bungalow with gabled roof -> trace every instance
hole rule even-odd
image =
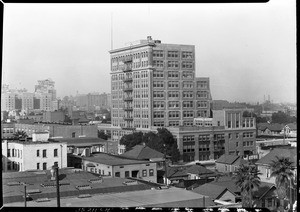
[[[239,166],[243,164],[245,164],[249,163],[240,156],[232,155],[225,155],[225,154],[220,157],[220,158],[216,160],[216,168],[219,172],[223,172],[228,173],[236,171]]]

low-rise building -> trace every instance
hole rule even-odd
[[[14,124],[16,123],[10,122],[1,122],[1,137],[2,139],[6,138],[10,138],[14,136],[15,131],[14,128]]]
[[[2,164],[3,172],[10,171],[15,171],[38,170],[49,170],[55,162],[60,167],[67,167],[67,147],[66,143],[49,141],[49,134],[46,132],[36,132],[32,135],[32,139],[20,140],[2,140]]]
[[[43,122],[64,122],[65,116],[64,112],[60,111],[46,111],[44,112],[43,113]]]
[[[273,124],[265,123],[262,123],[258,124],[257,128],[258,128],[257,132],[258,136],[265,135],[278,136],[282,136],[281,131],[282,131],[284,126],[280,124],[277,123]]]
[[[15,124],[15,130],[25,131],[30,138],[32,134],[32,133],[36,131],[47,131],[50,133],[50,137],[59,137],[68,138],[89,137],[93,137],[97,138],[98,137],[98,133],[97,126],[95,125],[73,125],[66,123],[58,123],[40,122],[42,123],[21,124],[19,123]]]
[[[228,173],[236,171],[239,167],[240,166],[244,164],[245,164],[249,163],[240,156],[232,155],[225,155],[225,154],[220,157],[220,158],[216,160],[216,168],[219,172]]]
[[[147,184],[137,181],[130,180],[122,178],[107,178],[77,169],[68,168],[59,169],[61,206],[67,207],[68,206],[78,207],[80,206],[75,204],[71,205],[70,199],[75,197],[77,201],[81,201],[81,207],[87,205],[91,198],[84,203],[82,203],[85,198],[93,195],[93,197],[101,196],[107,194],[117,193],[132,192],[151,190],[152,185]],[[41,207],[50,202],[50,206],[56,206],[56,194],[55,181],[51,180],[51,170],[46,170],[44,171],[8,173],[3,173],[3,201],[6,206],[12,206],[8,204],[21,203],[24,207],[24,188],[23,183],[26,183],[28,199],[27,206],[32,207],[32,206]],[[109,207],[108,201],[105,206]],[[64,202],[67,198],[67,204]],[[104,206],[99,204],[98,204],[98,206]]]
[[[167,184],[177,184],[185,180],[196,180],[203,179],[207,180],[209,179],[213,179],[219,175],[213,171],[210,170],[201,165],[181,165],[183,166],[178,165],[174,166],[169,166],[168,164],[167,168],[167,172],[164,176],[164,183],[166,183],[165,175],[166,176],[167,174]]]
[[[263,182],[262,181],[258,189],[255,189],[253,193],[254,205],[256,207],[266,208],[272,211],[276,210],[278,207],[278,199],[276,191],[276,188],[274,184]]]
[[[103,153],[96,153],[92,154],[88,154],[84,157],[80,156],[72,156],[75,157],[81,157],[82,161],[82,170],[90,172],[96,173],[107,176],[114,177],[128,178],[129,177],[142,179],[148,181],[157,182],[157,172],[156,163],[151,161],[144,160],[140,160],[128,159],[120,156]]]
[[[293,123],[291,123],[286,125],[285,125],[281,132],[281,134],[282,134],[287,137],[297,137],[297,124]]]
[[[232,191],[229,189],[225,187],[227,186],[216,185],[212,183],[207,183],[205,184],[200,186],[190,191],[209,197],[215,201],[215,200],[224,201],[230,203],[236,203],[236,199],[237,195]]]
[[[61,142],[63,142],[67,144],[68,152],[67,150],[68,156],[68,167],[82,168],[82,158],[80,157],[73,157],[74,155],[77,156],[85,156],[94,153],[104,152],[106,153],[117,154],[118,148],[117,143],[109,140],[104,140],[100,138],[86,137],[83,137],[79,138],[51,138],[50,140]]]
[[[293,163],[292,165],[294,169],[294,171],[293,169],[295,179],[297,179],[297,157],[296,148],[292,147],[287,147],[289,148],[276,148],[272,150],[266,155],[260,159],[255,163],[257,165],[258,169],[262,174],[260,176],[261,181],[264,182],[271,183],[275,184],[275,177],[271,177],[272,172],[271,168],[271,164],[272,164],[274,160],[275,162],[277,157],[281,158],[282,157],[286,157],[290,159]]]
[[[126,153],[121,154],[121,156],[134,159],[148,160],[151,161],[164,161],[164,154],[153,149],[145,145],[135,145],[131,150],[124,152]]]

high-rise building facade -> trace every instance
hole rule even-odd
[[[21,93],[19,97],[20,99],[21,97],[22,105],[22,110],[30,110],[34,109],[34,95],[33,93],[25,92],[23,93]]]
[[[80,107],[79,108],[79,109],[89,111],[94,111],[94,110],[102,108],[103,109],[109,109],[110,107],[110,103],[109,105],[110,99],[110,94],[105,93],[99,94],[101,93],[89,93],[87,94],[77,94],[76,97],[76,106]]]
[[[142,40],[138,43],[122,48],[111,50],[111,98],[112,130],[112,139],[116,141],[120,139],[124,134],[130,133],[134,130],[149,131],[152,127],[188,126],[192,126],[196,117],[210,117],[210,104],[211,96],[210,91],[209,78],[195,77],[195,47],[192,45],[164,44],[157,40],[153,40],[149,35],[146,40]]]
[[[15,102],[16,94],[11,92],[3,93],[1,91],[1,111],[10,111],[15,110]]]
[[[48,93],[52,95],[51,98],[51,100],[56,100],[56,89],[54,87],[55,83],[52,79],[48,78],[50,79],[42,80],[38,80],[38,85],[35,85],[35,92],[40,93]]]

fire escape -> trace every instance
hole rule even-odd
[[[123,108],[125,112],[124,116],[125,126],[121,128],[124,130],[135,130],[133,123],[133,91],[132,80],[133,82],[132,75],[132,57],[126,57],[124,60],[124,69],[123,71],[125,74],[123,81],[124,83],[123,91],[124,93],[123,98],[124,104],[124,108]]]

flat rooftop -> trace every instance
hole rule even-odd
[[[144,190],[151,189],[152,186],[139,182],[135,185],[126,185],[122,183],[130,179],[120,178],[107,178],[103,177],[103,183],[97,182],[92,183],[92,182],[88,180],[96,180],[100,179],[98,174],[83,171],[79,171],[78,169],[71,169],[65,168],[67,169],[59,169],[60,181],[61,184],[60,189],[60,193],[62,198],[76,196],[87,193],[91,194],[100,193],[107,193],[122,192],[138,190]],[[30,194],[34,201],[39,198],[56,198],[56,186],[48,186],[44,187],[43,185],[54,185],[55,181],[51,181],[51,174],[49,170],[45,171],[15,172],[9,172],[3,173],[3,202],[5,203],[20,202],[24,201],[23,194],[24,196],[24,187],[22,183],[27,183],[27,192],[30,193],[30,191],[37,191],[39,192]],[[84,185],[92,187],[86,190],[79,190],[75,187]],[[78,173],[73,171],[78,170]]]
[[[106,154],[108,153],[95,153],[88,157],[83,157],[82,159],[86,161],[96,162],[97,163],[109,165],[113,166],[116,165],[124,165],[135,164],[152,163],[156,163],[147,160],[135,159],[129,159],[121,156]]]
[[[101,194],[93,195],[89,198],[80,198],[74,197],[61,199],[61,207],[203,207],[203,196],[190,191],[178,188],[170,187],[172,188],[159,190],[155,189],[151,190],[145,190],[117,193]],[[56,199],[54,198],[47,202],[43,202],[39,203],[34,201],[27,202],[27,207],[56,207]],[[14,207],[23,206],[25,202],[18,202],[14,203],[5,204],[4,206],[10,207]],[[205,206],[211,205],[215,205],[210,198],[206,197],[205,200]]]
[[[54,140],[40,141],[32,141],[32,139],[22,140],[21,140],[10,139],[6,141],[9,143],[17,143],[27,145],[45,144],[61,143],[65,143],[67,142],[62,142]],[[3,143],[3,140],[2,141]]]
[[[73,146],[80,147],[87,146],[100,145],[113,144],[115,143],[109,140],[105,140],[100,138],[88,137],[80,137],[78,138],[50,138],[50,140],[58,142],[62,142],[67,143],[67,146]]]

